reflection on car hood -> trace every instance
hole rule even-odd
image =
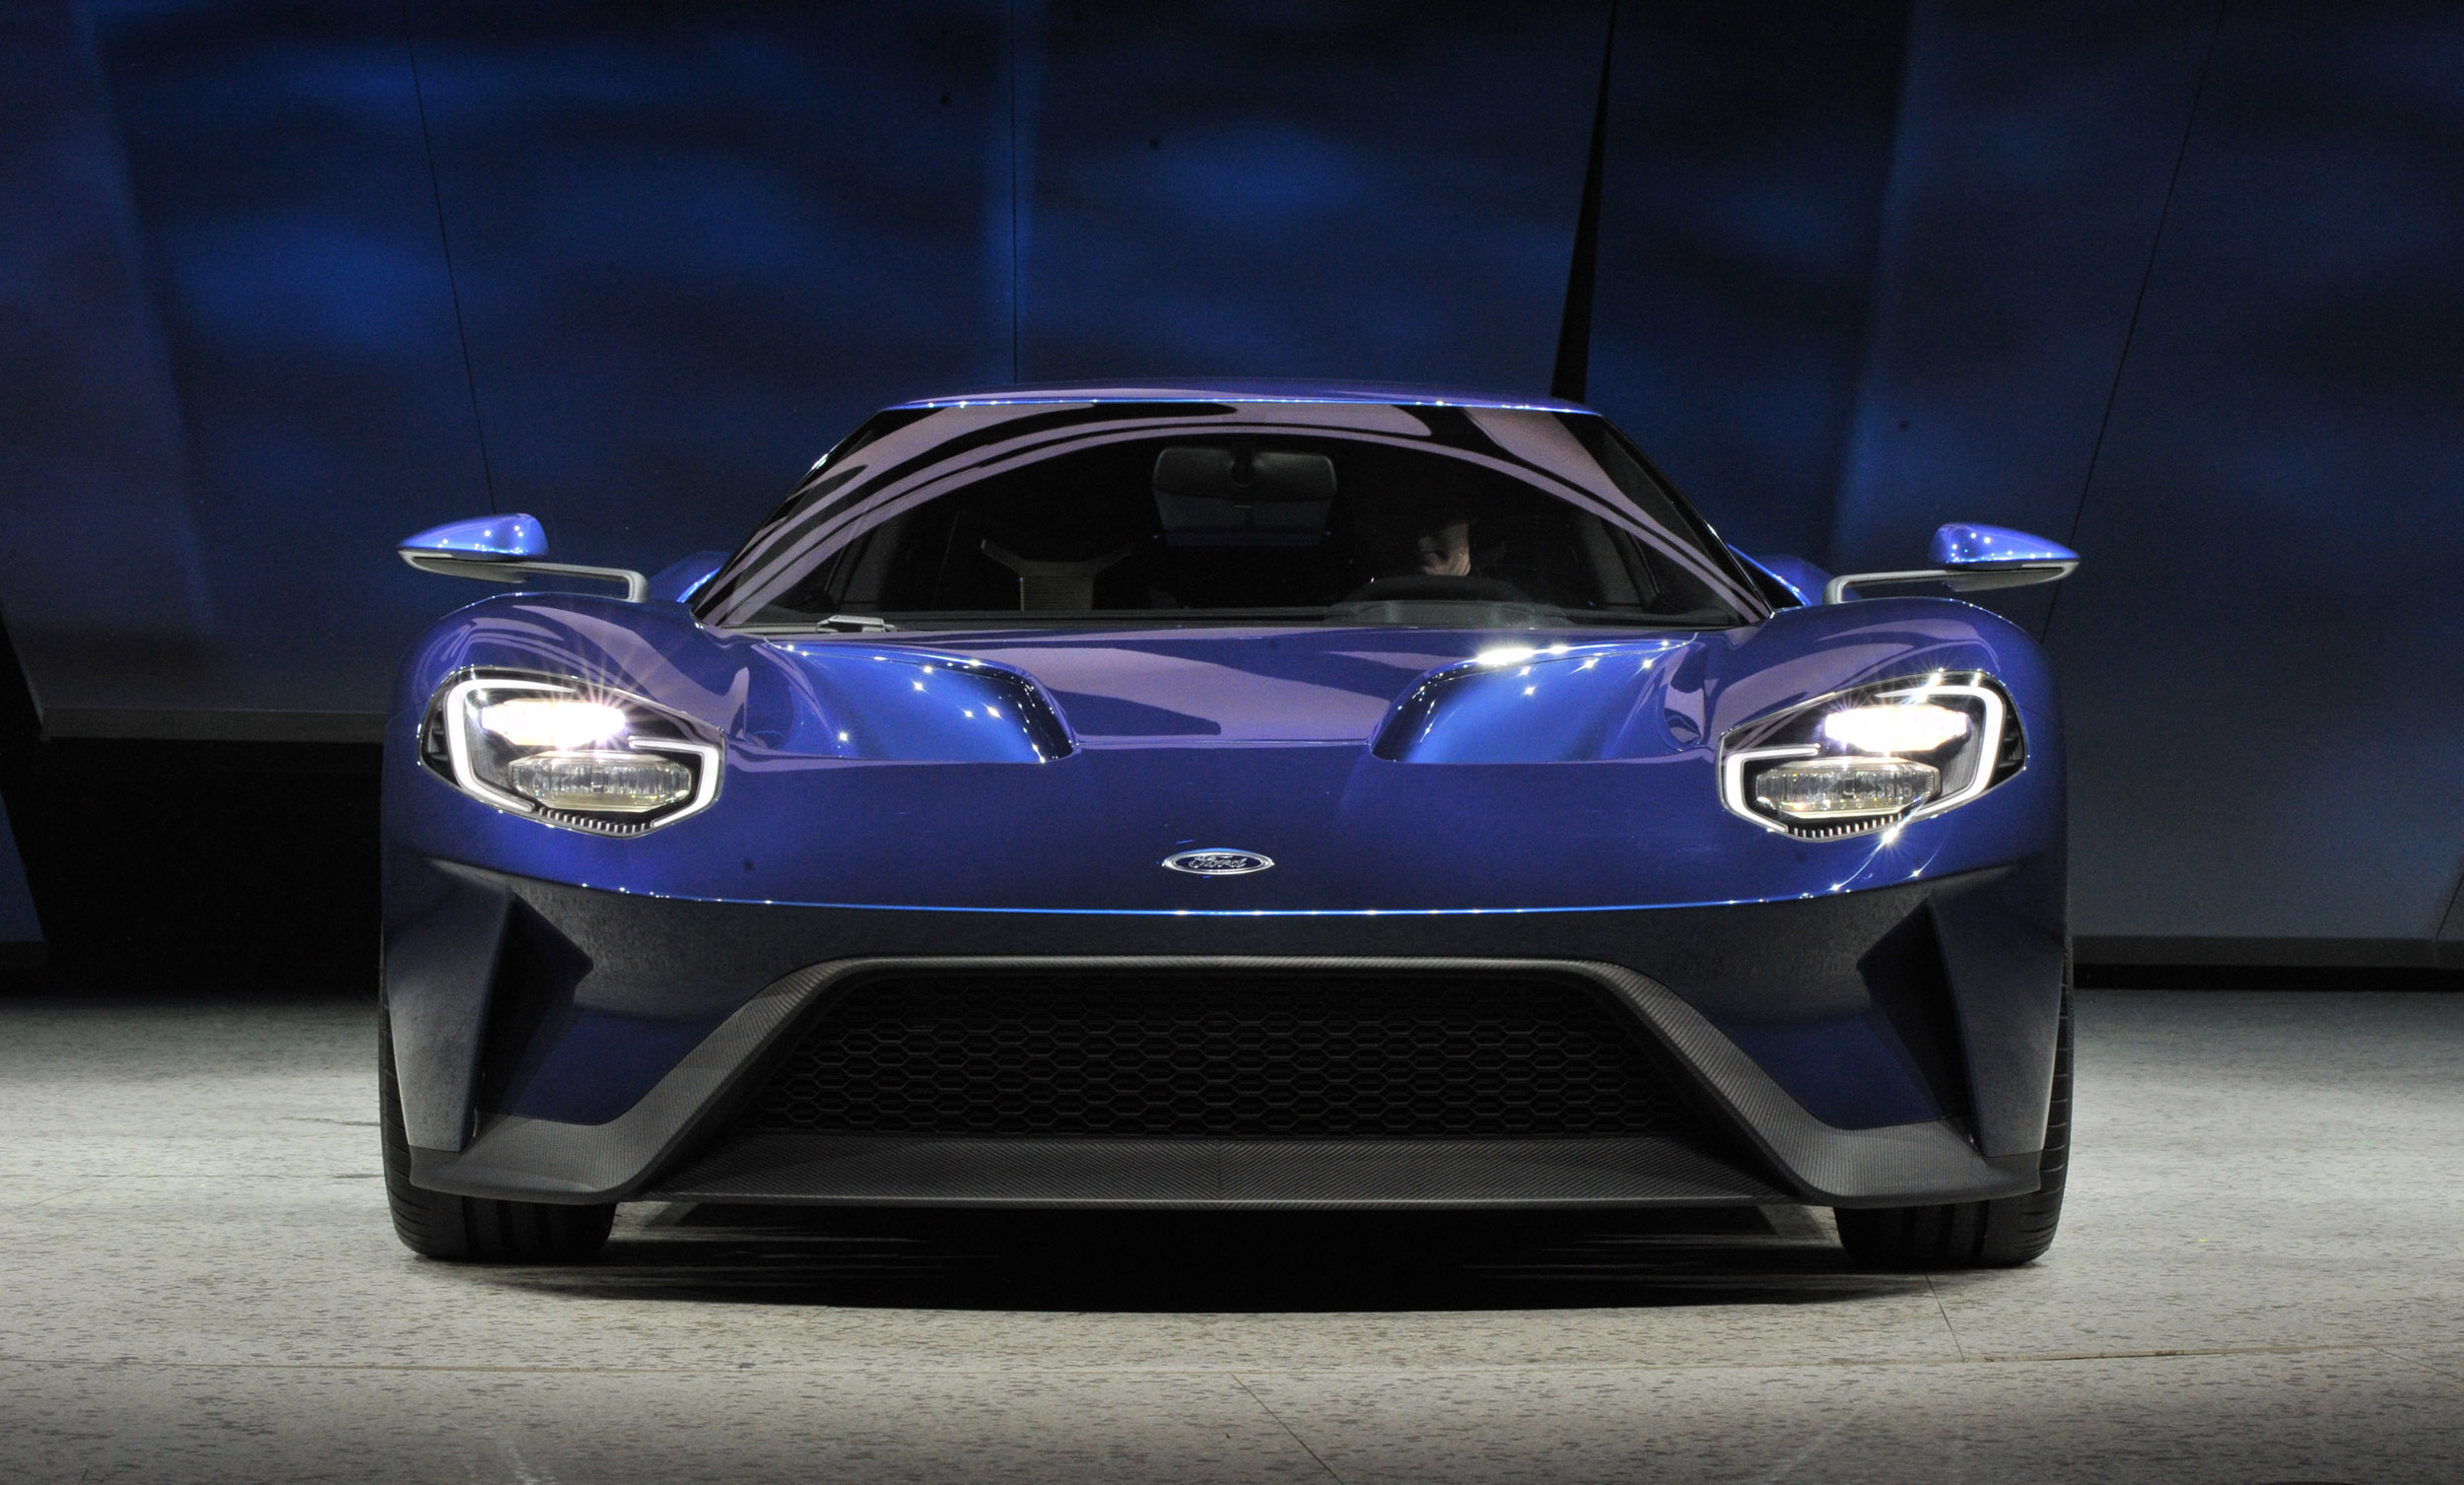
[[[1035,687],[1059,714],[1075,746],[1092,749],[1341,744],[1371,747],[1379,757],[1405,763],[1557,763],[1664,757],[1702,747],[1748,715],[1881,674],[1927,668],[1994,668],[1971,626],[1955,623],[1938,634],[1904,624],[1804,649],[1757,627],[1716,632],[1525,633],[1373,627],[842,636],[773,641],[811,682],[814,707],[844,711],[874,685],[879,666],[934,667],[980,688],[1002,676]],[[954,683],[942,698],[922,673],[888,687],[894,701],[918,715],[938,709],[954,737],[980,721],[973,691]],[[848,756],[834,730],[819,751]],[[969,744],[946,756],[989,759]],[[929,729],[902,728],[919,747]]]
[[[2050,707],[2050,682],[2024,635],[1982,611],[1939,600],[1882,600],[1786,612],[1760,625],[1714,632],[1525,633],[1396,629],[1017,630],[754,638],[696,627],[680,607],[510,595],[465,609],[414,653],[397,692],[395,754],[415,746],[415,720],[445,678],[472,665],[555,672],[621,689],[701,720],[729,750],[719,804],[685,824],[626,842],[582,837],[475,807],[445,787],[388,790],[389,830],[410,848],[522,874],[678,897],[1023,911],[1280,912],[1546,910],[1804,896],[1987,864],[2039,816],[2016,788],[1914,830],[1897,845],[1816,849],[1736,820],[1719,805],[1712,765],[1721,732],[1759,713],[1865,681],[1946,668],[1994,671],[2028,710]],[[1216,881],[1159,868],[1175,852],[1216,847],[1262,853],[1274,868]],[[2059,787],[2058,735],[2049,729],[2041,787]]]

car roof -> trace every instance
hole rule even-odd
[[[1233,379],[1178,378],[1166,381],[1097,381],[1029,383],[914,399],[894,406],[903,409],[1053,402],[1320,402],[1517,409],[1582,413],[1594,411],[1583,404],[1547,397],[1388,382],[1262,378]]]

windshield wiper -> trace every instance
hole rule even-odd
[[[898,627],[877,616],[843,614],[834,614],[815,622],[814,627],[853,632],[890,632]]]

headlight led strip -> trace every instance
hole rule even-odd
[[[1777,821],[1753,809],[1747,790],[1749,767],[1757,763],[1774,763],[1826,756],[1819,744],[1791,744],[1723,752],[1720,782],[1723,805],[1731,812],[1776,834],[1800,840],[1831,840],[1894,828],[1970,803],[1996,784],[2010,706],[1998,688],[1989,685],[1944,680],[1872,691],[1851,690],[1792,709],[1801,714],[1816,715],[1845,697],[1861,696],[1880,703],[1965,699],[1978,704],[1980,714],[1974,746],[1975,765],[1958,789],[1895,813],[1832,825],[1799,826]],[[1892,754],[1859,753],[1844,756],[1883,758]]]

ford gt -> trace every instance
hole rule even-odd
[[[440,620],[412,645],[393,691],[383,765],[385,924],[379,1068],[386,1186],[400,1239],[435,1258],[570,1262],[599,1248],[622,1201],[877,1207],[1553,1209],[1824,1205],[1856,1260],[1898,1266],[2015,1265],[2045,1250],[2059,1217],[2068,1145],[2069,1017],[2062,732],[2045,658],[2025,631],[1953,594],[2061,577],[2078,559],[2057,544],[1990,525],[1943,526],[1923,567],[1844,575],[1732,550],[1628,437],[1577,403],[1337,383],[1013,387],[891,407],[833,447],[739,547],[645,573],[554,563],[531,516],[481,516],[405,540],[412,565],[507,588]]]

